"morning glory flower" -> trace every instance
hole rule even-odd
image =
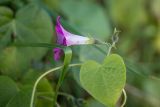
[[[88,44],[92,44],[96,42],[95,41],[93,38],[90,38],[74,34],[71,33],[64,29],[60,22],[60,16],[58,16],[57,19],[55,30],[56,30],[57,42],[59,45],[67,46],[76,45]]]
[[[64,29],[60,22],[60,16],[58,16],[57,19],[55,28],[57,39],[57,44],[64,46],[78,45],[89,44],[93,44],[97,41],[95,39],[82,36],[74,34],[71,33]],[[53,49],[54,55],[54,60],[57,61],[60,59],[63,54],[64,54],[62,49],[60,48],[55,48]]]

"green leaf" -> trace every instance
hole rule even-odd
[[[10,24],[12,20],[13,16],[13,11],[7,7],[1,6],[0,7],[0,49],[4,47],[6,44],[10,42],[11,36],[10,38],[11,32],[11,28],[10,27],[11,25]]]
[[[37,87],[37,96],[36,103],[36,107],[45,107],[43,106],[49,107],[53,107],[53,99],[54,93],[51,85],[48,80],[44,78],[45,79],[42,79],[39,83]]]
[[[41,8],[35,5],[35,4],[31,4],[27,6],[18,11],[16,15],[15,26],[16,26],[15,31],[17,38],[16,42],[31,43],[50,43],[53,33],[52,22],[49,15]],[[41,48],[35,48],[33,52],[33,49],[31,48],[26,49],[29,53],[31,55],[30,57],[38,59],[42,57],[46,52],[47,49]]]
[[[0,20],[1,18],[0,22],[0,26],[1,26],[9,22],[9,20],[10,22],[13,17],[13,11],[9,8],[4,6],[0,6]]]
[[[29,107],[31,95],[31,92],[32,88],[27,86],[26,87],[22,87],[24,88],[20,91],[19,90],[19,94],[18,92],[15,97],[12,98],[9,102],[6,107]]]
[[[0,76],[0,107],[6,107],[6,105],[12,97],[14,97],[18,91],[18,88],[13,80],[8,77],[4,76]]]
[[[12,33],[13,34],[15,43],[22,43],[22,42],[27,44],[28,43],[50,43],[52,38],[53,34],[52,22],[50,16],[41,8],[34,4],[30,4],[21,9],[16,13],[15,17],[10,24],[11,33],[9,35],[11,39],[11,34]],[[1,71],[2,69],[3,73],[6,73],[10,75],[10,73],[15,75],[24,70],[32,63],[30,62],[38,61],[44,56],[47,50],[47,48],[34,48],[33,50],[33,47],[20,48],[14,47],[7,47],[0,53],[1,67]],[[9,57],[12,57],[12,59],[9,59]]]
[[[51,95],[53,96],[53,90],[52,92],[52,87],[49,82],[45,77],[44,79],[42,79],[39,83],[37,87],[37,92],[39,93],[44,92],[48,92],[52,93]]]
[[[38,84],[37,88],[36,88],[37,90],[36,95],[37,97],[35,99],[35,106],[38,107],[45,107],[43,106],[49,107],[53,107],[53,100],[54,92],[52,88],[53,87],[52,85],[54,84],[50,84],[48,80],[45,78],[43,78]],[[33,86],[36,80],[40,75],[40,72],[34,71],[35,70],[31,70],[27,72],[23,78],[22,84],[25,85],[23,84],[27,85],[25,84],[29,85],[33,84]]]
[[[31,4],[27,6],[18,11],[16,15],[15,24],[14,22],[16,29],[15,27],[15,32],[17,37],[17,41],[31,43],[48,43],[51,39],[53,32],[52,23],[50,18],[48,14],[41,8],[34,4]]]
[[[6,75],[8,75],[15,79],[21,76],[21,70],[23,69],[27,69],[25,68],[30,67],[28,66],[30,65],[25,63],[29,63],[29,59],[26,58],[30,58],[29,57],[25,55],[22,51],[22,50],[25,51],[25,49],[21,49],[21,51],[15,47],[7,47],[9,48],[5,48],[0,54],[0,60],[1,60],[0,64],[1,62],[0,66],[1,72]]]
[[[97,61],[98,62],[102,62],[105,56],[105,55],[106,53],[107,54],[108,48],[104,45],[98,45],[97,44],[98,49],[96,47],[92,45],[87,45],[85,46],[81,46],[80,55],[80,61],[93,60]],[[97,50],[100,49],[101,49],[105,52],[106,52],[105,54],[100,51],[101,50]],[[88,51],[89,50],[91,51]]]
[[[86,103],[85,107],[106,107],[104,105],[100,103],[93,99],[89,99]]]
[[[116,103],[118,100],[125,85],[126,79],[126,70],[125,65],[122,58],[118,55],[117,54],[113,54],[108,56],[104,59],[104,61],[102,65],[94,61],[88,61],[83,64],[81,68],[80,75],[80,80],[82,85],[85,90],[89,93],[97,100],[103,104],[110,107],[115,107]]]
[[[103,9],[100,5],[89,2],[85,0],[78,1],[72,0],[61,0],[61,4],[60,4],[62,11],[66,16],[69,20],[70,23],[73,24],[74,27],[78,29],[78,31],[82,31],[80,32],[86,35],[84,36],[88,36],[88,34],[96,38],[104,40],[105,39],[109,36],[111,32],[110,30],[110,26],[108,18],[107,18],[105,13]]]
[[[21,84],[22,82],[23,86],[24,84],[27,85],[31,85],[35,83],[36,79],[40,76],[40,72],[38,71],[36,71],[32,69],[30,69],[30,70],[26,72],[22,78]]]

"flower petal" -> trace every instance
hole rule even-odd
[[[90,38],[86,37],[73,34],[69,32],[64,29],[60,22],[60,16],[58,16],[57,19],[56,29],[57,39],[57,43],[61,45],[67,46],[76,45],[88,44],[92,44],[96,42],[95,41],[93,38]]]
[[[55,62],[56,61],[60,60],[61,56],[64,54],[62,49],[60,48],[55,48],[53,49],[54,57]]]
[[[66,41],[65,34],[66,36],[64,28],[61,26],[60,20],[60,16],[58,16],[57,19],[55,30],[56,30],[57,38],[57,42],[58,44],[66,46]]]
[[[94,39],[92,38],[85,37],[77,35],[71,34],[70,32],[69,36],[66,37],[66,42],[67,46],[76,45],[90,44],[93,44],[94,43]]]

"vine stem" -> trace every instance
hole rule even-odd
[[[112,48],[112,46],[110,46],[107,53],[107,56],[109,56]]]
[[[34,107],[34,102],[35,94],[37,86],[41,79],[50,73],[60,69],[64,66],[60,66],[55,68],[54,68],[47,71],[40,76],[36,81],[33,87],[32,93],[31,96],[30,107]],[[83,64],[70,64],[69,67],[80,66]]]
[[[124,97],[122,105],[119,107],[124,107],[124,106],[126,103],[127,99],[127,95],[125,89],[123,89],[123,93]]]
[[[107,54],[107,56],[109,56],[113,47],[115,46],[115,42],[111,43],[113,44],[110,44]]]

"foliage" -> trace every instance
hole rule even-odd
[[[101,102],[105,105],[110,107],[114,107],[116,103],[119,98],[122,91],[124,87],[126,79],[126,72],[124,63],[120,56],[116,55],[117,54],[113,54],[108,56],[107,56],[102,64],[102,65],[97,63],[97,62],[92,61],[88,61],[83,64],[80,73],[80,79],[83,87],[96,99]]]
[[[111,107],[116,105],[120,106],[123,100],[121,94],[124,84],[128,97],[126,106],[131,107],[159,107],[160,105],[159,101],[160,97],[159,89],[160,87],[160,66],[160,17],[159,0],[0,0],[0,107],[29,107],[33,87],[37,79],[48,70],[62,65],[65,72],[65,80],[62,75],[61,86],[56,93],[56,86],[61,76],[61,69],[53,73],[49,73],[40,80],[36,88],[35,98],[34,103],[35,107],[53,107],[55,99],[55,95],[58,94],[58,99],[57,101],[60,107]],[[70,63],[70,55],[65,58],[69,58],[66,62],[60,61],[56,63],[53,59],[53,54],[52,50],[56,45],[56,37],[54,29],[57,15],[61,15],[62,19],[61,21],[63,26],[69,31],[83,36],[92,37],[104,42],[111,42],[112,32],[115,27],[120,31],[119,40],[112,52],[120,55],[110,54],[112,55],[107,56],[109,46],[103,44],[99,45],[71,46],[73,53],[71,63],[83,63],[81,68],[77,67],[72,67],[76,65],[67,65]],[[106,68],[105,72],[102,70],[98,70],[99,65],[101,69]],[[127,79],[125,79],[125,71],[127,71]],[[106,67],[112,67],[117,70],[109,69]],[[101,81],[103,76],[105,80]],[[124,69],[126,65],[126,70]]]

